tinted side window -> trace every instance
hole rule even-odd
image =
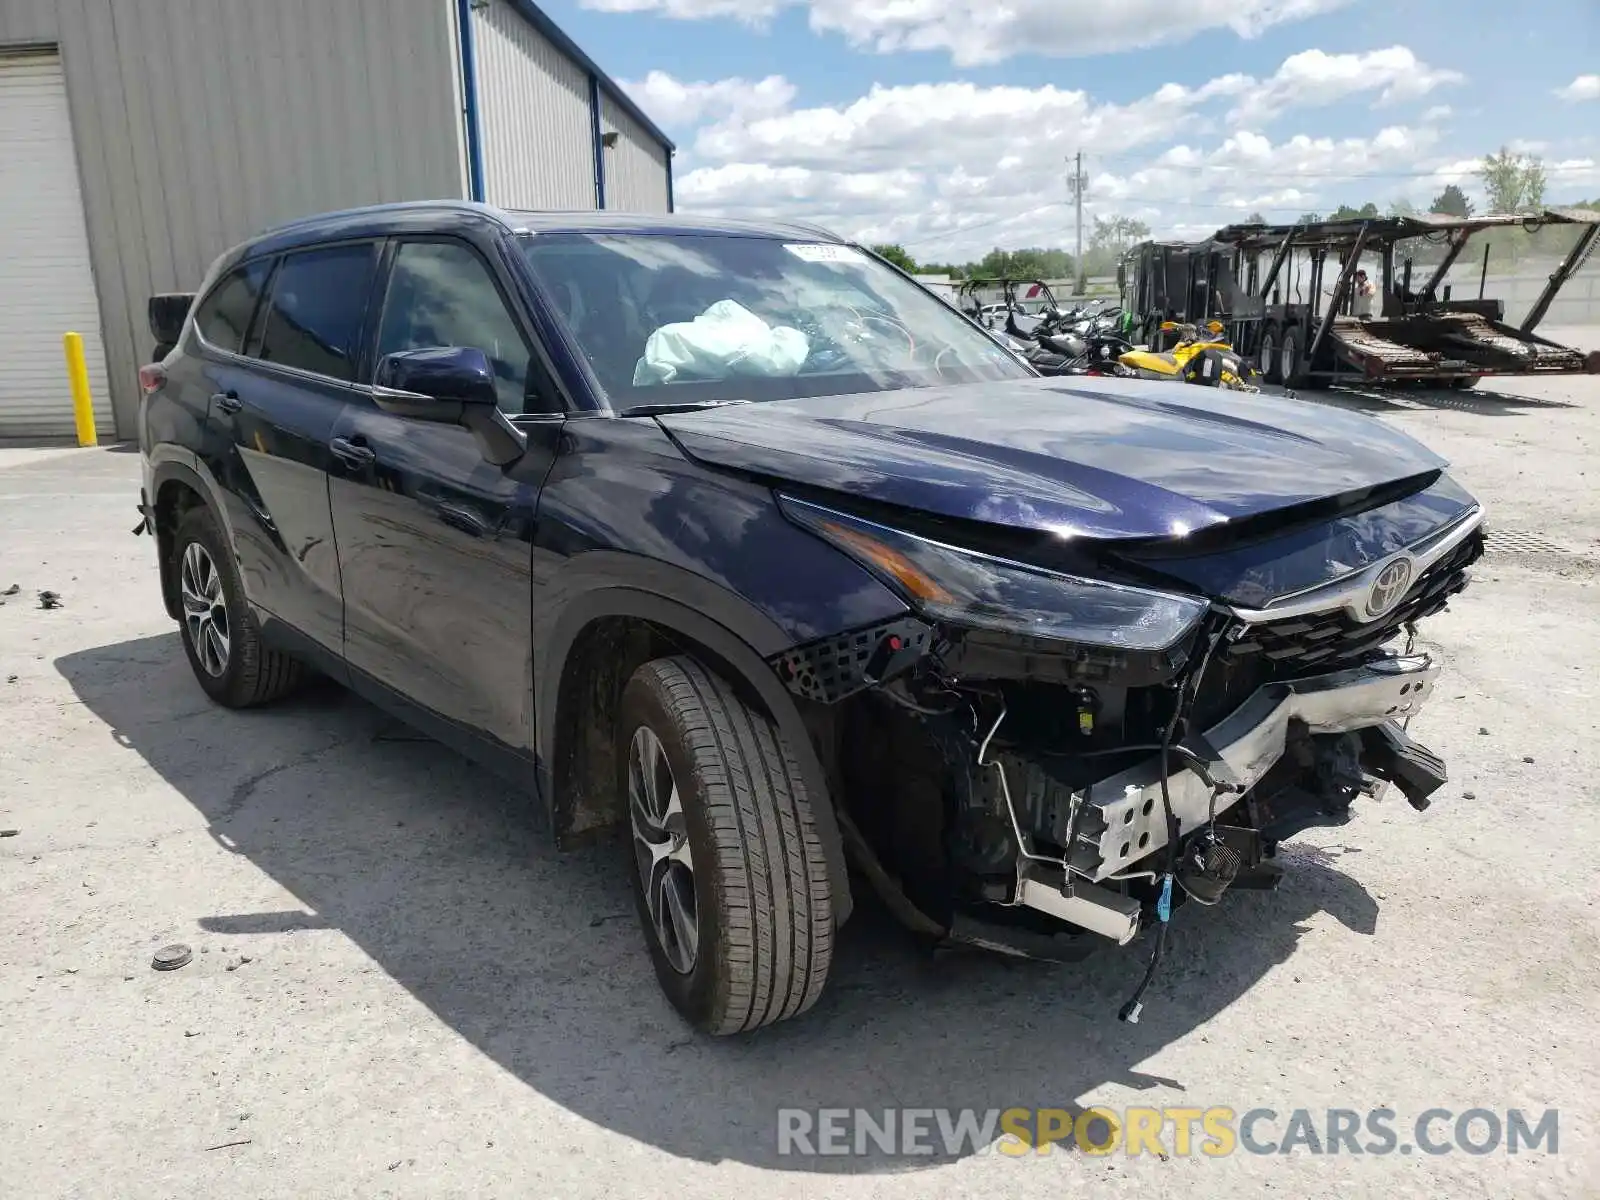
[[[400,244],[395,255],[379,337],[378,357],[398,351],[435,347],[472,347],[484,351],[494,367],[500,408],[507,413],[525,412],[530,351],[483,261],[472,251],[459,243],[412,242]]]
[[[211,345],[230,352],[239,353],[271,265],[270,258],[244,265],[230,273],[215,287],[198,309],[195,319],[196,326],[202,338]]]
[[[286,256],[275,276],[258,354],[262,359],[346,381],[354,380],[362,324],[376,264],[376,244],[366,243],[303,251]]]

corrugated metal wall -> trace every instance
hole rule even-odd
[[[601,107],[603,130],[618,132],[617,144],[605,150],[605,199],[607,209],[664,214],[670,207],[668,184],[668,154],[666,148],[608,95],[603,95]]]
[[[137,402],[136,370],[153,349],[144,314],[147,297],[154,292],[193,289],[216,254],[262,228],[307,213],[381,201],[466,195],[452,3],[436,0],[0,0],[0,45],[57,44],[64,63],[118,432],[131,437]]]
[[[487,202],[512,209],[593,209],[595,205],[593,130],[587,73],[540,34],[504,0],[489,0],[487,6],[474,11],[473,35]]]

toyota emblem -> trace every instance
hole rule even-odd
[[[1390,611],[1404,596],[1412,583],[1414,575],[1414,564],[1410,558],[1402,556],[1392,560],[1379,571],[1370,588],[1365,606],[1368,617],[1375,619]]]

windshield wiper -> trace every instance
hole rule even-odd
[[[689,401],[640,405],[621,410],[617,415],[624,417],[651,416],[691,412],[732,405],[748,404],[750,401],[739,399],[728,400]]]

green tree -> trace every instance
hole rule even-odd
[[[1430,207],[1430,213],[1465,218],[1473,216],[1473,206],[1459,186],[1453,183],[1446,186],[1443,190],[1433,201]]]
[[[1120,258],[1134,245],[1148,238],[1151,230],[1147,224],[1136,219],[1121,216],[1106,218],[1095,216],[1090,236],[1090,249],[1107,253],[1115,260]]]
[[[1266,218],[1260,211],[1255,211],[1248,215],[1244,222],[1248,224],[1258,224],[1262,225],[1269,224]]]
[[[1358,208],[1342,204],[1329,216],[1328,221],[1347,221],[1369,219],[1376,219],[1379,215],[1379,211],[1375,203],[1369,202]]]
[[[1547,180],[1546,173],[1542,160],[1534,156],[1524,167],[1524,201],[1527,208],[1539,210],[1543,209],[1544,205]]]
[[[1006,276],[1017,278],[1063,279],[1072,277],[1073,272],[1072,256],[1063,250],[1051,248],[1027,248],[1012,250],[995,247],[974,267],[972,272],[978,276]]]
[[[1484,156],[1478,174],[1484,185],[1491,213],[1514,213],[1542,206],[1546,183],[1546,174],[1541,160],[1537,156],[1514,154],[1504,147],[1497,153]]]
[[[908,273],[916,273],[918,269],[917,265],[909,253],[900,244],[877,244],[870,247],[872,252]]]
[[[1083,276],[1108,276],[1115,273],[1118,264],[1132,247],[1150,237],[1150,227],[1138,219],[1117,216],[1108,218],[1095,217],[1083,266]]]
[[[1295,224],[1300,225],[1308,225],[1320,223],[1323,220],[1320,214],[1314,211],[1303,213],[1296,219]]]
[[[1418,211],[1415,205],[1409,200],[1403,197],[1392,200],[1389,204],[1387,210],[1387,215],[1391,217],[1411,217],[1416,216]]]

